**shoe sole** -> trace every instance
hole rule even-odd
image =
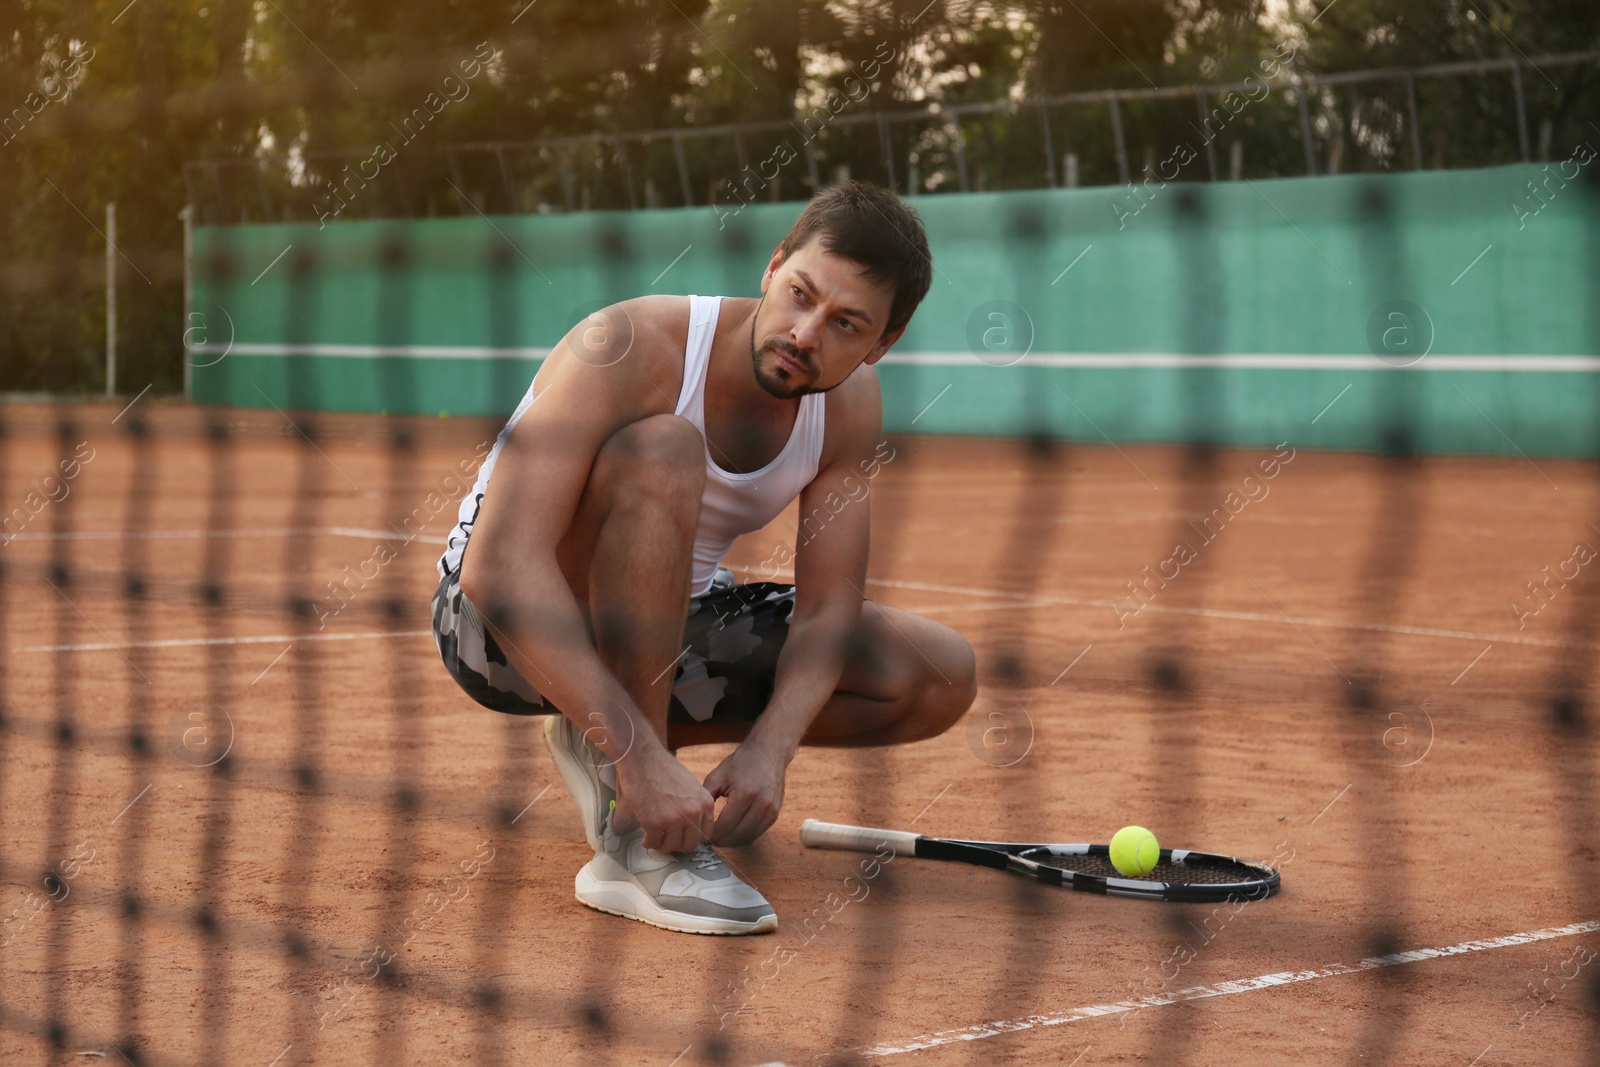
[[[777,918],[775,913],[749,923],[670,912],[662,908],[638,886],[624,882],[604,882],[594,877],[586,867],[578,872],[575,885],[575,898],[581,903],[595,910],[640,922],[674,932],[709,935],[734,936],[771,932],[777,929]]]
[[[591,825],[591,818],[604,818],[598,811],[599,788],[588,771],[566,747],[554,739],[555,731],[562,729],[558,713],[546,721],[543,731],[546,747],[567,790],[576,803],[587,843],[595,852],[600,849],[599,824]],[[580,801],[580,795],[586,798]]]

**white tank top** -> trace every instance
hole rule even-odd
[[[702,596],[712,588],[720,564],[736,537],[762,528],[774,519],[815,478],[823,445],[825,422],[825,394],[815,393],[803,396],[793,430],[781,452],[763,468],[744,474],[722,470],[706,449],[706,481],[692,552],[691,596]],[[704,435],[704,387],[722,297],[689,296],[690,316],[682,386],[674,412],[692,423]],[[531,384],[480,468],[472,491],[463,499],[458,518],[438,565],[441,576],[458,568],[495,464],[509,433],[535,400]]]
[[[802,397],[796,422],[782,451],[764,467],[750,473],[731,473],[720,468],[707,447],[705,485],[693,551],[692,595],[701,596],[710,590],[723,557],[737,536],[761,529],[779,515],[816,476],[824,438],[825,394],[815,392]],[[710,352],[722,297],[690,297],[690,321],[683,386],[675,411],[705,434],[704,391]]]

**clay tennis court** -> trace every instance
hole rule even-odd
[[[1599,541],[1592,468],[1554,459],[1380,458],[1299,450],[1263,479],[1269,449],[1219,452],[1200,485],[1180,449],[901,436],[872,489],[875,529],[870,597],[948,622],[977,648],[983,688],[968,723],[935,740],[880,753],[805,750],[791,767],[783,817],[759,844],[728,857],[777,907],[779,932],[759,938],[690,938],[603,916],[572,900],[572,877],[589,853],[532,721],[495,715],[472,704],[442,670],[428,627],[435,562],[458,495],[407,545],[395,532],[499,426],[470,420],[415,420],[408,446],[393,445],[397,424],[374,417],[316,416],[314,447],[278,412],[205,410],[146,399],[136,406],[7,404],[0,501],[12,509],[83,442],[94,457],[0,552],[4,882],[0,1062],[116,1061],[118,1035],[133,1035],[136,1063],[294,1064],[499,1062],[632,1064],[873,1062],[1050,1064],[1362,1062],[1482,1065],[1588,1063],[1594,908],[1590,741],[1555,726],[1549,703],[1562,664],[1593,667],[1591,566],[1536,601],[1525,586]],[[1105,841],[1121,824],[1144,823],[1166,844],[1222,851],[1281,866],[1283,893],[1248,905],[1178,907],[1038,888],[1003,873],[897,857],[866,877],[858,854],[803,849],[797,827],[806,816],[974,839]],[[1170,556],[1181,523],[1220,506],[1251,472],[1263,486],[1167,585],[1134,602],[1125,585]],[[793,535],[791,516],[737,546],[732,562],[752,571]],[[375,576],[341,598],[328,591],[349,569]],[[684,757],[703,776],[725,752],[704,747]],[[1351,689],[1370,674],[1376,699],[1352,711]]]

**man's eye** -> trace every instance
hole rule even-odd
[[[841,327],[842,328],[848,330],[854,330],[854,324],[846,319],[841,318],[836,320]]]

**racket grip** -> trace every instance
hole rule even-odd
[[[918,835],[914,833],[825,822],[814,819],[805,819],[801,827],[801,840],[807,847],[825,848],[874,853],[882,844],[887,844],[898,854],[914,854]]]

